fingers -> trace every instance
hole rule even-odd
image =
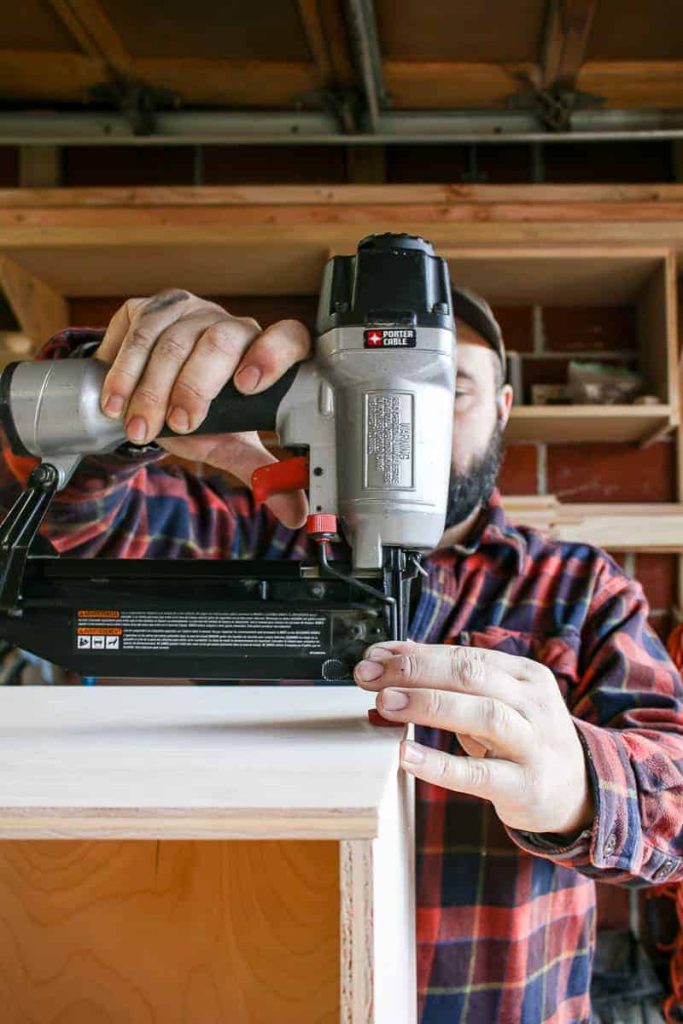
[[[256,431],[229,435],[209,435],[199,438],[164,439],[164,447],[183,456],[183,445],[192,445],[193,456],[214,467],[228,471],[249,487],[254,469],[278,461],[262,444]],[[309,505],[304,491],[274,494],[265,502],[276,517],[286,526],[296,530],[305,524]]]
[[[130,437],[138,443],[145,443],[161,431],[165,419],[173,430],[183,433],[195,430],[206,416],[210,403],[232,376],[243,353],[260,329],[256,321],[227,317],[215,321],[215,314],[204,314],[171,324],[158,337],[139,382],[130,399],[126,413],[126,428]],[[135,430],[136,419],[140,423]]]
[[[484,742],[478,744],[477,756],[489,750],[496,756],[517,760],[524,757],[533,741],[531,725],[514,708],[500,700],[438,689],[399,689],[391,687],[381,691],[377,699],[377,708],[383,717],[399,722],[411,722],[419,725],[447,730]]]
[[[96,354],[99,359],[112,364],[103,384],[102,409],[111,417],[123,417],[129,439],[142,445],[157,436],[165,420],[175,432],[188,433],[197,429],[206,416],[210,403],[233,376],[238,389],[247,395],[268,389],[290,366],[310,355],[311,341],[307,327],[295,320],[280,321],[263,332],[254,319],[234,317],[217,305],[177,289],[155,295],[152,299],[131,299],[117,311]]]
[[[158,295],[149,300],[130,300],[115,315],[98,350],[98,358],[113,362],[102,386],[102,408],[109,416],[121,416],[144,370],[150,353],[162,331],[181,316],[179,307],[190,308],[195,297],[182,290],[173,290]]]
[[[295,320],[283,320],[269,327],[257,337],[244,354],[234,378],[236,388],[246,394],[259,393],[272,385],[295,363],[307,358],[311,351],[311,336],[304,324]]]
[[[480,797],[490,801],[495,805],[516,798],[523,784],[523,770],[508,761],[491,758],[476,758],[456,756],[409,741],[403,741],[401,748],[401,764],[403,768],[424,781],[453,791]]]
[[[355,681],[365,689],[376,691],[392,686],[449,690],[501,700],[522,711],[526,702],[525,677],[521,671],[525,659],[476,648],[441,645],[426,645],[407,642],[387,642],[374,646],[365,652],[365,659],[357,665],[354,674]]]
[[[145,303],[146,299],[142,298],[130,298],[115,313],[109,323],[104,336],[93,357],[110,364],[118,352],[125,337],[130,327],[131,319],[138,307]]]

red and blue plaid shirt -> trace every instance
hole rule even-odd
[[[606,554],[587,545],[552,541],[535,531],[510,525],[495,494],[467,545],[440,549],[424,560],[428,574],[409,628],[412,638],[423,642],[474,645],[529,657],[548,666],[563,694],[585,749],[596,810],[594,825],[568,845],[553,845],[552,837],[532,837],[504,827],[489,803],[417,782],[417,900],[418,977],[421,1024],[565,1024],[590,1021],[589,988],[595,929],[595,880],[638,886],[683,879],[683,688],[678,674],[648,623],[648,607],[639,584],[628,578]],[[248,491],[232,492],[223,478],[204,479],[161,461],[158,453],[86,459],[54,506],[44,530],[59,550],[74,556],[116,558],[307,558],[312,554],[305,533],[284,528],[266,509],[255,510]],[[53,358],[67,356],[79,343],[99,340],[101,332],[67,331],[53,339],[42,355]],[[417,740],[453,753],[462,753],[454,736],[442,730],[417,728]],[[6,508],[19,487],[7,464],[3,464],[2,503]]]

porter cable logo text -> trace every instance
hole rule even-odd
[[[416,329],[380,328],[364,330],[364,348],[398,347],[416,347]]]

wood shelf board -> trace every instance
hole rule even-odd
[[[0,692],[0,748],[3,752],[0,780],[0,838],[45,838],[156,839],[233,838],[360,839],[377,836],[379,813],[388,783],[398,770],[398,747],[406,729],[378,729],[367,722],[367,709],[375,704],[371,696],[355,687],[141,687],[104,688],[3,688]]]
[[[218,242],[213,236],[191,240],[174,240],[168,232],[166,243],[150,244],[142,233],[136,233],[136,237],[101,239],[98,244],[81,244],[11,250],[12,260],[65,296],[88,296],[93,297],[150,295],[170,287],[181,287],[200,295],[259,295],[315,294],[318,289],[327,251],[325,246],[304,241],[258,243],[226,244],[224,237]]]
[[[665,404],[649,406],[621,405],[605,406],[593,405],[577,406],[513,406],[506,432],[506,441],[511,442],[545,442],[550,443],[593,442],[622,442],[643,443],[661,431],[665,432],[674,427],[671,407]]]
[[[2,246],[16,264],[64,296],[145,295],[169,287],[183,287],[199,294],[317,294],[323,265],[330,253],[351,253],[362,235],[382,225],[356,223],[341,232],[322,226],[313,231],[281,227],[272,238],[266,238],[261,227],[228,234],[219,225],[198,223],[183,225],[151,224],[115,229],[111,226],[50,233],[50,242],[37,236],[31,245],[12,245],[10,236],[3,235]],[[520,305],[532,303],[616,305],[634,303],[646,284],[671,253],[666,247],[502,247],[440,247],[436,250],[449,260],[455,280],[487,295],[493,303]],[[394,221],[395,229],[406,226]]]
[[[202,185],[108,186],[0,189],[0,208],[14,209],[118,207],[125,208],[135,207],[281,205],[316,206],[415,205],[438,206],[450,205],[467,208],[469,204],[493,207],[499,204],[506,208],[542,206],[575,208],[579,204],[595,204],[596,211],[606,216],[629,215],[635,208],[653,218],[666,218],[671,210],[671,204],[683,204],[683,184],[471,184],[453,182],[429,184],[373,184],[369,183],[316,185]]]
[[[596,305],[601,306],[634,304],[648,281],[667,258],[668,249],[607,247],[595,248],[581,247],[574,249],[565,246],[561,248],[541,248],[536,251],[526,248],[490,249],[459,249],[439,248],[439,254],[448,260],[453,279],[465,286],[485,294],[491,302],[506,305]]]
[[[552,496],[503,496],[507,516],[515,523],[536,528],[548,533],[556,539],[570,542],[590,544],[608,550],[621,552],[664,553],[683,553],[683,503],[669,503],[636,504],[630,503],[562,503]]]

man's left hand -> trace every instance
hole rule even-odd
[[[531,833],[551,833],[568,836],[590,825],[594,812],[586,761],[581,741],[551,670],[537,662],[505,653],[470,647],[418,644],[408,641],[373,645],[354,671],[355,681],[366,690],[379,691],[375,706],[384,718],[454,732],[469,757],[457,756],[405,740],[401,747],[401,763],[405,769],[426,782],[491,801],[501,821],[509,827]]]

